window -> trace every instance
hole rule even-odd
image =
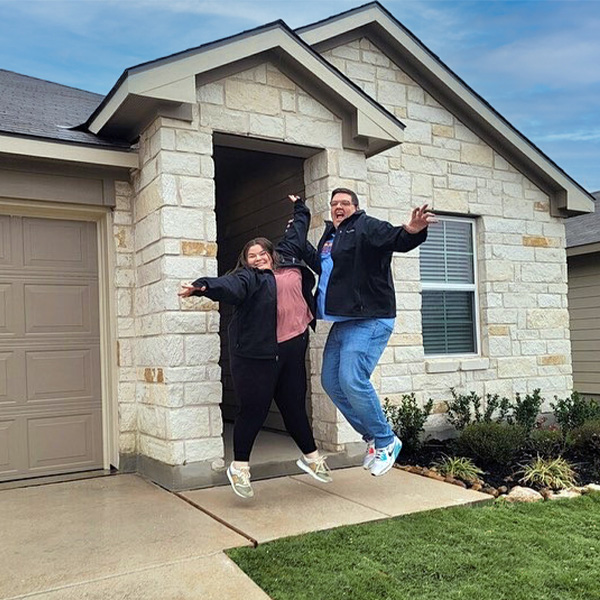
[[[474,240],[474,221],[465,219],[438,216],[439,223],[429,227],[428,238],[420,248],[420,270],[422,286],[422,324],[425,355],[472,354],[478,353],[477,311]]]

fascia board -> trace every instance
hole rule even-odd
[[[131,71],[123,83],[91,125],[90,130],[97,134],[120,106],[128,94],[153,97],[178,102],[191,103],[196,102],[195,76],[242,60],[267,51],[279,48],[293,60],[297,62],[324,84],[345,104],[359,115],[357,131],[358,135],[379,137],[383,140],[399,143],[403,140],[403,126],[375,106],[329,65],[314,55],[280,26],[246,38],[184,57],[180,57],[162,64]]]
[[[569,247],[567,249],[567,257],[571,257],[584,255],[589,254],[600,253],[600,242],[595,242],[593,243],[587,244],[579,246]]]
[[[126,78],[115,92],[108,102],[90,124],[87,129],[94,134],[98,134],[99,132],[109,120],[112,115],[117,111],[119,107],[125,100],[129,94],[128,79]]]
[[[433,57],[430,53],[378,7],[372,6],[362,11],[318,25],[299,32],[300,37],[311,46],[345,34],[355,29],[373,27],[374,23],[380,27],[402,47],[404,51],[408,51],[431,75],[436,84],[443,86],[453,95],[458,98],[476,113],[512,147],[516,154],[522,154],[561,188],[568,192],[565,205],[560,208],[569,212],[592,212],[593,201],[565,174],[494,111],[487,106],[482,100],[440,62]]]
[[[64,162],[72,162],[126,168],[138,168],[140,163],[136,152],[96,148],[79,145],[38,140],[13,136],[0,135],[0,153],[39,158],[58,160]]]

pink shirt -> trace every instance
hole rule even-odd
[[[299,268],[282,268],[274,271],[277,291],[277,342],[281,343],[303,333],[313,318],[309,308],[302,294],[302,276]]]

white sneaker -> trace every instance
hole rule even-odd
[[[371,474],[374,476],[381,476],[388,472],[393,466],[402,448],[402,442],[394,435],[394,441],[386,447],[381,449],[376,449],[376,454],[375,459],[371,468]]]
[[[249,467],[245,467],[235,468],[232,462],[227,470],[227,476],[236,495],[246,499],[253,497],[254,493],[250,481],[250,471]]]
[[[367,447],[365,455],[363,459],[363,469],[368,470],[372,467],[375,460],[376,453],[375,450],[375,441],[370,439],[367,443]]]

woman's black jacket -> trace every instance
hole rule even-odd
[[[204,292],[195,292],[194,295],[205,296],[213,300],[235,305],[235,310],[229,325],[229,342],[230,352],[238,356],[265,359],[277,357],[277,296],[275,278],[271,270],[246,267],[220,277],[202,277],[191,283],[195,287],[207,287]],[[295,245],[306,240],[306,231],[299,231],[304,227],[309,228],[306,219],[295,219],[276,248],[280,260],[278,268],[300,268],[302,279],[302,293],[312,314],[316,315],[315,299],[312,292],[316,278],[303,262],[296,257],[303,251]],[[296,212],[299,206],[297,202],[294,207]],[[315,327],[315,318],[310,325]]]

